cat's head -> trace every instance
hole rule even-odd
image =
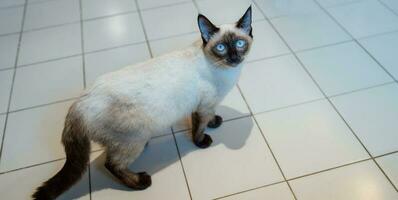
[[[232,67],[236,66],[242,62],[245,58],[249,51],[253,40],[251,22],[252,24],[252,10],[250,6],[245,13],[236,23],[232,24],[228,24],[222,25],[218,27],[211,23],[209,19],[199,13],[198,20],[198,24],[199,28],[203,42],[203,50],[206,56],[213,62],[217,65],[224,67]]]

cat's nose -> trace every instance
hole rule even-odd
[[[238,64],[242,61],[240,57],[238,56],[231,56],[231,57],[227,59],[227,62],[230,64],[235,65],[233,64]]]

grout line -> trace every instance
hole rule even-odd
[[[324,7],[327,8],[333,8],[347,6],[353,4],[358,4],[364,1],[362,0],[353,0],[355,1],[344,2],[338,3],[335,5]]]
[[[249,191],[274,185],[301,178],[329,171],[347,166],[356,164],[358,163],[372,160],[372,158],[366,158],[368,159],[364,159],[357,161],[356,161],[338,166],[315,172],[296,177],[291,178],[286,180],[287,181],[281,181],[254,188],[247,190],[235,193],[220,197],[216,198],[217,199],[223,198],[229,196],[242,193]],[[3,172],[0,172],[0,176],[1,175],[9,173],[34,167],[51,163],[67,159],[64,157],[60,158],[49,161],[19,168]],[[172,135],[174,139],[177,148],[177,152],[181,158],[177,143],[176,141],[175,134],[181,134],[181,131],[176,133],[172,132],[171,134],[166,134],[152,137],[151,139],[169,136]],[[388,153],[382,154],[374,157],[374,158],[378,158],[398,153],[398,151],[394,151]],[[96,150],[90,151],[90,155],[96,152],[103,151],[103,149],[98,149]],[[252,115],[248,115],[240,117],[235,119],[238,119],[246,117],[250,117]],[[183,165],[182,160],[181,160],[180,160],[182,167]],[[184,176],[186,176],[185,171],[182,172],[184,172]],[[225,120],[228,121],[233,121],[231,120]]]
[[[6,112],[9,114],[18,112],[32,109],[43,107],[56,104],[61,103],[63,103],[69,101],[75,100],[80,97],[72,97],[74,98],[69,98],[61,100],[48,103],[37,105],[29,107],[18,109]]]
[[[373,60],[374,60],[384,72],[388,74],[394,81],[398,83],[398,81],[384,66],[369,52],[359,41],[355,40],[355,41],[359,47],[360,46],[372,59]]]
[[[394,15],[398,16],[398,12],[397,12],[393,9],[389,7],[386,3],[380,0],[376,0],[381,4],[383,5],[381,6],[383,6],[387,9],[391,11]]]
[[[398,82],[392,74],[376,59],[354,36],[341,24],[339,22],[333,15],[316,0],[313,0],[313,1],[323,12],[329,16],[329,18],[333,20],[346,34],[350,36],[357,45],[361,47],[361,49],[365,51],[372,59],[373,60],[388,74],[391,78],[397,82]]]
[[[54,28],[69,25],[80,23],[81,21],[86,22],[104,19],[113,17],[126,15],[140,12],[137,10],[132,10],[130,11],[122,12],[114,14],[109,15],[101,16],[85,19],[81,16],[81,20],[67,22],[59,24],[51,25],[46,26],[42,27],[33,28],[25,30],[23,29],[19,32],[0,34],[0,37],[15,34],[17,34],[21,32],[32,32],[37,31]],[[141,9],[141,11],[155,10],[159,8],[171,7],[173,6],[185,4],[190,3],[189,1],[184,1],[186,2],[179,2],[171,4],[155,7],[151,8]],[[43,2],[34,2],[34,4],[41,3]],[[80,5],[80,9],[82,10],[82,5]],[[15,6],[18,7],[23,7],[21,6]],[[51,0],[46,0],[49,1]],[[2,9],[1,7],[0,10]]]
[[[394,84],[397,82],[393,81],[389,81],[387,82],[386,82],[379,84],[367,87],[354,90],[353,90],[346,92],[341,93],[328,96],[328,98],[332,98],[345,95],[354,93],[367,90],[380,87],[392,84]]]
[[[66,160],[66,157],[61,157],[63,158],[59,158],[52,160],[43,162],[30,165],[14,169],[2,172],[0,172],[0,176],[1,175],[14,172],[16,171],[32,168],[38,166],[39,166],[51,163],[63,160]],[[103,151],[103,149],[99,149],[91,151],[90,150],[90,155],[96,152]]]
[[[177,2],[169,4],[157,6],[155,7],[145,8],[139,10],[141,11],[155,10],[157,9],[170,7],[174,6],[188,4],[192,2],[188,1],[184,1],[182,2]],[[138,5],[138,2],[137,3]]]
[[[106,48],[90,51],[86,51],[85,54],[92,54],[94,53],[106,51],[124,47],[137,45],[146,43],[146,41],[140,41],[142,42],[137,42],[125,44],[117,46]],[[24,67],[28,67],[32,65],[40,64],[69,58],[80,56],[82,56],[82,54],[75,54],[73,55],[45,60],[37,62],[30,63],[17,66],[17,68]],[[349,40],[320,46],[307,49],[303,49],[294,52],[299,53],[309,51],[332,46],[336,45],[350,42],[354,42],[353,38],[352,40]],[[149,40],[149,42],[154,42],[173,38],[177,37],[184,36],[195,33],[199,33],[197,31],[193,31],[193,32],[178,34],[155,39]],[[285,53],[283,54],[256,59],[249,61],[247,61],[247,63],[256,62],[261,60],[265,60],[279,57],[289,55],[292,53]],[[398,33],[398,31],[391,31],[382,33],[359,38],[357,39],[360,40],[375,37],[388,34],[397,33]],[[0,71],[3,71],[13,69],[13,67],[9,67],[9,68],[0,69]],[[266,21],[264,20],[266,19],[262,20],[260,21]]]
[[[249,117],[253,116],[249,113],[247,114],[246,114],[236,117],[224,120],[223,121],[223,122],[227,122],[236,120]],[[175,134],[184,132],[189,131],[192,129],[190,128],[186,128],[178,130],[174,130],[172,126],[172,129]]]
[[[267,113],[285,109],[298,106],[307,104],[319,101],[326,100],[326,98],[322,97],[323,98],[319,98],[307,101],[289,105],[258,112],[253,113],[253,116]],[[14,110],[8,112],[0,113],[0,115],[4,115],[8,113],[14,113],[27,110],[43,107],[51,105],[65,102],[75,100],[79,97],[71,97],[73,98],[69,98],[61,100],[33,106]],[[327,97],[332,98],[345,95],[367,90],[392,84],[395,84],[395,81],[391,81],[389,82],[383,83],[376,85],[363,88],[346,92],[341,93],[329,96]],[[232,121],[235,120],[251,116],[250,114],[246,114],[244,115],[224,120],[224,122]],[[187,129],[176,130],[172,130],[176,133],[187,131],[191,129],[189,128],[185,128]],[[163,134],[156,136],[152,137],[154,138],[159,137],[166,135],[168,135],[168,132],[167,134]]]
[[[397,151],[395,151],[383,154],[376,156],[373,157],[376,159],[382,157],[387,156],[398,153],[398,149]]]
[[[78,21],[73,21],[59,24],[44,26],[45,27],[30,28],[32,29],[23,30],[20,32],[27,33],[34,32],[44,30],[60,27],[65,26],[71,25],[75,25],[81,22],[79,21],[81,20],[76,20]]]
[[[146,31],[143,19],[142,12],[140,9],[138,2],[138,0],[134,0],[136,6],[138,11],[138,15],[140,20],[141,27],[143,31],[145,38],[145,42],[146,44],[151,58],[153,58],[153,53],[150,47],[147,31]]]
[[[8,33],[0,34],[0,37],[3,37],[7,36],[16,35],[20,33],[20,31],[18,32],[14,32]]]
[[[172,134],[176,148],[180,163],[184,177],[185,181],[188,191],[190,198],[192,200],[192,196],[188,181],[185,170],[181,155],[177,142],[176,137],[171,127]]]
[[[87,166],[86,166],[88,169],[88,177],[89,181],[88,179],[89,189],[89,199],[92,200],[92,187],[91,178],[92,180],[91,175],[91,162],[88,162]],[[91,157],[91,152],[90,155]]]
[[[198,3],[197,4],[196,0],[192,0],[192,2],[196,8],[197,12],[200,13],[202,12],[200,11]]]
[[[8,67],[6,68],[0,69],[0,72],[14,69],[14,67]]]
[[[65,157],[61,158],[60,158],[44,162],[35,164],[22,167],[6,171],[2,172],[0,172],[0,176],[1,175],[14,172],[22,170],[31,168],[47,164],[63,160],[65,160]]]
[[[23,3],[24,4],[16,5],[12,5],[8,6],[0,7],[0,12],[1,10],[12,9],[22,7],[24,7],[25,4]]]
[[[110,18],[120,16],[136,13],[139,11],[136,10],[133,10],[129,11],[123,12],[107,15],[101,16],[89,18],[84,19],[82,16],[82,20],[85,22],[87,22],[94,21],[103,19],[108,18]]]
[[[14,87],[14,85],[16,74],[17,69],[16,69],[18,61],[22,38],[23,33],[22,32],[24,26],[26,13],[27,7],[27,0],[25,0],[23,13],[22,17],[21,28],[20,26],[21,31],[19,35],[17,50],[15,60],[13,71],[13,73],[9,95],[7,109],[7,113],[5,119],[3,131],[3,135],[1,139],[0,152],[0,165],[1,165],[3,149],[4,147],[4,142],[6,135],[6,130],[8,122],[9,112],[11,105],[12,96]]]
[[[254,63],[260,61],[271,59],[285,56],[291,55],[290,51],[289,53],[285,53],[272,56],[264,57],[251,60],[249,60],[243,63],[249,64],[247,63]]]
[[[305,66],[293,50],[287,42],[282,36],[271,21],[271,20],[267,18],[264,12],[260,9],[260,10],[269,23],[270,25],[279,36],[292,53],[309,76],[324,96],[328,101],[329,103],[344,122],[349,129],[368,154],[373,160],[385,176],[387,179],[392,185],[396,191],[398,191],[394,184],[392,182],[386,174],[377,163],[372,156],[365,146],[354,131],[335,106],[325,93],[317,82],[312,75]],[[313,1],[331,18],[345,31],[346,31],[348,35],[352,37],[357,44],[360,43],[343,27],[342,26],[342,25],[338,23],[336,19],[331,16],[316,0]],[[294,193],[290,185],[291,184],[288,184],[293,194],[295,194]],[[253,3],[256,4],[256,2]],[[393,77],[392,78],[395,80]]]
[[[376,161],[375,159],[352,128],[344,118],[337,108],[329,98],[327,98],[330,103],[335,110],[341,118],[351,131],[352,133],[367,152],[373,161],[384,175],[387,180],[388,180],[395,190],[396,191],[398,192],[398,187],[394,185],[394,184],[390,178]],[[397,79],[390,73],[389,72],[371,53],[365,48],[360,44],[358,40],[357,40],[353,37],[355,42],[376,62],[377,62],[382,69],[394,80],[398,83]],[[341,28],[348,34],[352,37],[348,30],[343,27],[338,21],[338,20],[333,17],[326,9],[321,6],[317,0],[314,0],[315,3]],[[304,64],[303,67],[305,68]]]
[[[287,46],[298,61],[302,67],[310,77],[314,83],[318,88],[324,96],[335,111],[340,117],[352,133],[357,140],[362,146],[368,154],[370,157],[379,168],[385,176],[387,179],[392,185],[396,191],[398,191],[397,189],[390,179],[382,169],[377,163],[361,140],[359,138],[352,128],[344,118],[337,108],[332,102],[308,70],[299,58],[279,32],[269,19],[267,17],[267,19],[271,26],[276,32],[285,44]],[[352,35],[339,23],[338,22],[332,15],[315,0],[314,0],[314,4],[315,2],[332,20],[350,36],[352,37],[355,42],[359,45],[381,66],[380,63],[375,60],[373,56],[370,55],[368,51],[366,51]],[[260,10],[264,16],[265,16],[264,12],[260,9]],[[395,80],[393,76],[392,78]]]
[[[370,158],[363,159],[356,161],[333,167],[326,169],[314,172],[299,176],[287,179],[286,181],[291,181],[307,177],[319,174],[341,168],[345,167],[372,160],[372,158],[368,157]],[[258,187],[231,194],[224,196],[216,198],[215,200],[221,199],[226,197],[231,196],[238,194],[243,193],[254,190],[267,187],[270,186],[286,182],[284,181],[281,181],[274,183]],[[397,153],[398,153],[398,151],[395,151],[391,152],[374,157],[377,158],[390,155]]]
[[[363,159],[356,161],[352,162],[337,166],[333,167],[318,171],[303,175],[302,175],[288,179],[288,181],[291,181],[299,179],[306,177],[315,175],[330,171],[334,171],[333,170],[349,166],[364,162],[373,160],[371,159],[373,158],[368,157],[370,158]]]
[[[85,53],[84,36],[84,32],[83,13],[83,9],[82,0],[79,0],[80,21],[81,43],[81,48],[82,62],[83,88],[85,89],[87,85],[86,76],[86,70]],[[91,162],[88,162],[87,166],[88,175],[89,199],[92,200],[92,186],[91,179],[92,181],[91,174]],[[90,147],[91,149],[91,144]]]
[[[235,195],[244,193],[259,189],[264,188],[275,185],[280,184],[286,182],[284,181],[279,181],[274,183],[268,184],[261,186],[246,190],[230,194],[224,196],[218,197],[212,200],[218,200],[228,197],[233,196]]]
[[[68,22],[59,24],[36,28],[26,30],[22,30],[22,32],[27,32],[38,31],[51,28],[54,28],[67,25],[76,24],[80,22],[81,21],[71,21],[73,22]],[[108,15],[90,18],[86,19],[82,19],[83,21],[84,22],[98,20],[106,18],[113,17],[121,15],[125,15],[135,13],[139,11],[137,10],[133,10],[131,11],[123,12],[115,14]],[[169,7],[177,5],[186,4],[191,2],[187,1],[184,1],[186,2],[179,2],[175,3],[151,8],[141,9],[141,11],[154,10],[160,8]],[[371,35],[360,38],[357,39],[360,39],[367,38],[394,32],[398,32],[398,30],[394,30],[392,31],[384,32]],[[0,37],[14,34],[18,34],[20,32],[14,32],[12,33],[0,34]],[[267,18],[271,20],[283,17],[288,17],[288,15],[283,15],[285,16],[281,16],[269,18]],[[199,12],[199,8],[198,8],[196,0],[192,0],[192,1]],[[52,1],[50,0],[42,0],[44,1],[31,3],[29,4],[34,4],[41,3],[47,1]],[[254,22],[258,22],[266,20],[267,19],[258,19],[253,21]],[[349,3],[344,3],[343,5],[353,4],[354,3],[359,3],[357,2],[351,2]],[[164,39],[169,37],[164,37],[166,38],[158,38],[160,39]],[[24,5],[20,6],[13,6],[16,7],[21,7]],[[327,8],[332,8],[337,6],[332,6],[334,7],[329,7]],[[391,10],[388,6],[386,7]],[[0,8],[0,10],[3,9],[5,8]],[[254,1],[253,4],[255,4]]]
[[[276,157],[271,148],[269,143],[266,138],[256,118],[257,117],[254,117],[252,110],[249,105],[239,85],[238,84],[236,85],[239,91],[239,92],[243,99],[246,105],[247,106],[252,117],[263,138],[263,139],[273,158],[284,180],[284,182],[286,182],[295,200],[297,200],[297,198],[290,184],[287,180],[285,175]]]
[[[79,0],[80,16],[80,24],[81,40],[81,44],[82,60],[82,64],[83,82],[83,88],[85,89],[87,84],[86,83],[86,74],[85,63],[86,65],[85,58],[85,54],[84,37],[84,30],[83,17],[82,0]]]
[[[146,41],[142,41],[140,42],[135,42],[112,47],[89,51],[83,52],[86,54],[91,54],[99,52],[111,50],[124,47],[142,44],[146,43]],[[41,64],[43,63],[55,61],[73,57],[82,56],[82,52],[81,54],[76,54],[68,56],[51,59],[25,64],[24,64],[17,66],[17,68],[24,67],[28,67],[31,65]],[[304,52],[321,48],[328,47],[336,45],[350,42],[354,42],[354,39],[349,40],[325,45],[324,45],[307,49],[301,49],[303,50],[294,51],[297,53]],[[193,32],[178,34],[154,39],[148,41],[150,42],[154,42],[173,38],[177,37],[184,36],[195,33],[199,33],[197,31],[193,31]],[[398,33],[397,29],[396,31],[392,31],[376,34],[363,37],[356,39],[359,40],[380,36],[388,34],[397,33]],[[248,63],[279,57],[289,55],[292,53],[285,53],[283,54],[256,59],[246,62]],[[9,68],[0,69],[0,71],[3,71],[13,69],[13,67],[9,67]],[[264,21],[267,19],[263,19],[257,22]]]
[[[282,110],[294,107],[298,107],[299,106],[308,104],[320,101],[326,100],[326,98],[324,97],[320,97],[322,98],[318,98],[311,100],[298,103],[285,106],[275,108],[267,110],[254,113],[253,111],[253,116],[258,115],[259,115],[271,112]],[[243,93],[242,91],[242,95],[244,95]]]

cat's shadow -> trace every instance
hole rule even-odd
[[[186,131],[184,132],[176,133],[175,138],[178,145],[175,144],[173,135],[163,136],[152,139],[144,151],[137,160],[130,165],[130,169],[136,172],[145,171],[152,176],[153,179],[156,178],[156,174],[172,165],[180,164],[179,156],[182,158],[192,152],[203,150],[193,145],[190,131]],[[211,153],[211,149],[223,145],[228,149],[235,151],[241,149],[245,144],[250,134],[253,127],[253,121],[248,119],[239,119],[239,125],[237,126],[231,125],[235,121],[225,122],[217,129],[209,129],[205,132],[212,136],[213,140],[212,144],[208,149]],[[90,164],[91,188],[91,193],[106,189],[136,192],[131,189],[123,185],[113,176],[112,176],[104,166],[105,157],[105,153],[98,152],[93,154],[97,158],[92,159]],[[232,116],[247,116],[247,114],[243,114],[238,111],[228,107],[222,106],[222,114],[227,112]],[[73,193],[71,198],[74,199],[88,194],[81,190]],[[179,151],[179,155],[177,151],[177,147]]]

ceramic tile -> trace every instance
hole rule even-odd
[[[241,117],[250,115],[250,111],[249,111],[243,98],[240,92],[237,87],[234,87],[228,94],[220,104],[216,108],[216,114],[220,115],[223,119],[224,120],[229,120]],[[189,115],[188,117],[181,120],[175,124],[173,126],[173,132],[177,132],[189,129],[191,128],[191,120]]]
[[[1,29],[0,30],[0,34],[3,34],[16,33],[21,31],[22,20],[23,14],[23,7],[14,7],[16,8],[0,9],[0,25]],[[1,6],[1,2],[0,4]]]
[[[32,65],[26,67],[18,68],[16,74],[15,78],[10,110],[15,110],[45,104],[72,98],[79,96],[83,89],[83,77],[82,58],[80,57],[75,57],[48,62],[40,64]]]
[[[395,15],[377,1],[372,0],[368,0],[362,2],[350,4],[333,8],[327,9],[337,20],[340,24],[352,34],[355,38],[359,38],[367,36],[395,30],[398,30],[398,16]]]
[[[369,156],[365,150],[357,140],[343,121],[330,105],[327,100],[323,100],[302,105],[258,115],[255,116],[264,135],[267,139],[285,175],[288,179],[312,173],[331,168],[368,158]]]
[[[106,73],[117,70],[123,67],[146,60],[150,58],[149,52],[146,43],[141,43],[143,44],[134,45],[108,50],[87,54],[85,56],[85,61],[86,79],[87,85],[91,85],[97,77]]]
[[[185,4],[177,5],[155,9],[147,10],[142,12],[142,15],[145,27],[149,40],[157,39],[186,33],[190,33],[198,30],[196,22],[197,20],[197,11],[193,3],[189,3]]]
[[[82,0],[82,9],[83,19],[89,19],[106,16],[118,14],[128,12],[134,11],[136,10],[136,6],[134,1],[130,0]]]
[[[291,0],[254,0],[259,7],[265,14],[268,18],[274,18],[288,16],[294,16],[308,14],[319,10],[319,6],[312,0],[303,0],[299,1]]]
[[[14,71],[12,70],[6,70],[4,71],[0,71],[0,113],[4,113],[7,112],[8,105],[9,101],[9,97],[11,88]]]
[[[155,56],[159,56],[170,52],[175,50],[179,50],[185,48],[189,46],[201,38],[199,33],[195,32],[195,33],[188,34],[180,36],[173,37],[165,39],[157,40],[153,41],[149,41],[153,55]]]
[[[173,136],[164,136],[150,140],[149,144],[139,158],[129,167],[134,171],[138,172],[145,171],[152,176],[152,185],[144,191],[133,191],[120,183],[103,166],[105,155],[100,153],[95,153],[91,163],[91,176],[92,198],[94,200],[107,199],[135,199],[139,200],[156,199],[162,199],[165,197],[175,200],[184,200],[189,199],[189,194],[182,170]]]
[[[322,94],[294,57],[289,55],[255,62],[247,64],[243,70],[239,84],[246,99],[251,109],[256,113],[275,109],[292,105],[323,98]]]
[[[186,174],[191,193],[193,199],[212,199],[256,187],[277,182],[283,180],[279,170],[264,141],[259,130],[251,117],[245,118],[226,122],[219,128],[207,132],[213,137],[213,143],[208,149],[200,149],[195,146],[189,137],[182,133],[176,135],[177,142]]]
[[[13,6],[21,6],[25,4],[25,0],[4,0],[0,1],[0,8],[3,8]]]
[[[328,96],[365,88],[384,83],[394,81],[363,49],[353,42],[349,43],[346,43],[304,52],[297,54],[300,59],[323,90]],[[348,55],[347,52],[351,52]]]
[[[345,33],[333,20],[322,11],[318,11],[307,14],[294,15],[278,18],[271,20],[275,27],[290,46],[294,51],[303,50],[336,43],[344,41],[350,40],[350,36]]]
[[[6,118],[6,114],[0,114],[0,138],[3,138],[4,129],[5,125]],[[0,149],[2,145],[0,143]]]
[[[393,183],[396,187],[398,184],[398,153],[394,153],[396,154],[393,154],[381,157],[376,159],[376,160],[381,167],[382,168]]]
[[[189,2],[189,0],[139,0],[137,1],[140,7],[140,9],[156,8],[157,7],[166,6],[175,4],[180,3]]]
[[[34,4],[29,4],[27,7],[26,16],[24,26],[24,30],[36,29],[45,27],[80,21],[80,13],[79,0],[57,0],[55,1],[47,1]]]
[[[317,0],[317,3],[318,1],[320,5],[327,8],[327,7],[331,7],[340,6],[347,4],[359,2],[364,0]]]
[[[248,7],[252,4],[252,17],[253,21],[264,19],[264,17],[254,4],[253,4],[251,0],[201,0],[197,1],[198,7],[201,13],[209,18],[213,23],[218,25],[228,23],[234,23],[238,21],[243,15]],[[220,9],[226,6],[227,4],[229,9]]]
[[[0,69],[2,69],[14,67],[15,63],[19,38],[19,34],[13,34],[15,35],[4,36],[0,37]]]
[[[398,59],[395,55],[396,48],[398,45],[398,33],[392,33],[390,34],[382,35],[365,39],[359,41],[372,56],[384,67],[396,78],[394,79],[398,79]]]
[[[145,37],[138,14],[136,13],[130,13],[132,14],[127,14],[89,21],[84,22],[84,38],[85,52],[87,52],[109,48],[129,44],[141,42],[145,41]]]
[[[18,65],[24,65],[39,62],[75,55],[81,54],[81,33],[79,24],[72,24],[59,27],[52,28],[29,32],[23,33],[19,55]]]
[[[290,183],[298,199],[315,200],[321,199],[324,200],[341,200],[366,199],[389,200],[393,200],[398,198],[398,194],[372,161],[367,161],[344,167],[292,181]]]
[[[391,9],[393,9],[397,14],[398,12],[398,2],[394,0],[379,0],[382,2]]]
[[[292,200],[294,199],[289,188],[286,183],[281,183],[279,184],[270,186],[263,188],[261,188],[246,192],[238,194],[223,198],[220,199],[222,200],[260,200],[267,199],[288,200]]]
[[[398,116],[398,108],[397,104],[398,100],[398,84],[390,84],[383,86],[332,98],[332,101],[339,111],[373,156],[375,156],[398,150],[398,136],[396,133],[398,126],[395,120]]]
[[[63,146],[60,144],[62,131],[66,114],[69,107],[72,102],[65,102],[63,103],[53,104],[48,106],[35,108],[9,114],[8,119],[3,146],[2,156],[0,166],[0,171],[2,172],[42,163],[65,157]]]
[[[250,61],[270,57],[276,56],[289,53],[289,50],[282,40],[269,24],[267,21],[257,22],[253,23],[253,35],[254,41],[251,50],[248,57],[247,56],[247,61]]]
[[[32,195],[36,188],[49,178],[54,175],[57,171],[61,169],[65,161],[61,159],[61,161],[54,162],[29,168],[5,174],[0,175],[0,191],[2,195],[2,198],[9,199],[30,199]],[[89,189],[89,182],[88,173],[85,173],[80,181],[67,191],[58,198],[56,199],[63,200],[75,199],[82,200],[90,200]],[[18,192],[16,192],[16,188],[18,188]]]

